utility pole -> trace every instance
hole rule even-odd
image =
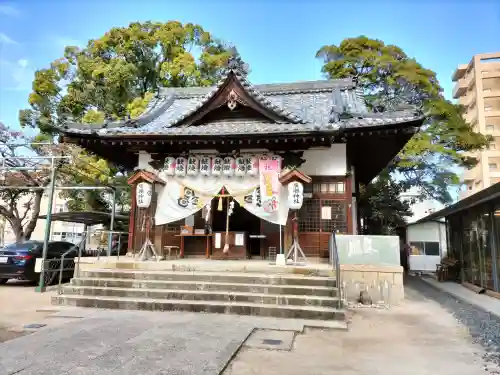
[[[49,193],[48,206],[46,220],[44,240],[43,244],[42,261],[39,283],[38,287],[36,289],[37,292],[44,292],[46,288],[44,277],[45,277],[46,269],[45,271],[48,248],[49,238],[50,240],[51,225],[52,209],[55,190],[56,178],[56,170],[57,168],[54,161],[56,160],[52,156],[51,161],[51,179],[49,187]]]

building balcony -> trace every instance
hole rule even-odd
[[[485,71],[481,73],[482,78],[500,78],[500,70],[496,70],[492,71]]]
[[[457,99],[462,96],[467,90],[467,85],[464,79],[461,79],[457,81],[453,89],[452,94],[454,99]]]
[[[462,78],[465,74],[467,70],[468,66],[468,64],[460,64],[454,72],[452,76],[452,81],[457,81]]]
[[[495,108],[492,110],[488,111],[484,111],[484,113],[485,117],[500,117],[500,109]]]
[[[496,97],[500,97],[500,87],[493,90],[484,90],[483,93],[483,97],[486,98]]]
[[[479,177],[480,171],[479,165],[478,165],[473,168],[468,170],[465,170],[462,176],[462,181],[467,182],[475,181]]]

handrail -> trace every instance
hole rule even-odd
[[[329,259],[331,265],[335,267],[336,282],[336,286],[338,291],[338,298],[337,305],[339,309],[342,308],[342,290],[340,270],[340,262],[338,253],[338,249],[336,241],[335,232],[332,232],[329,243],[329,250],[330,254]]]
[[[80,241],[77,245],[73,245],[69,250],[62,254],[59,272],[58,289],[58,294],[61,294],[62,290],[62,280],[63,270],[67,270],[64,267],[64,258],[69,254],[77,249],[78,249],[78,264],[77,262],[78,266],[80,262],[80,258],[82,254],[82,248],[83,246],[86,242],[86,233],[82,233],[82,238]],[[79,266],[77,272],[79,273]]]

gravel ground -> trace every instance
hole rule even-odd
[[[437,289],[415,277],[409,276],[406,281],[407,288],[405,288],[406,298],[413,300],[423,300],[427,298],[436,302],[452,314],[455,319],[465,327],[472,338],[473,342],[481,345],[485,350],[483,358],[487,365],[485,365],[485,371],[489,371],[489,374],[500,374],[499,365],[500,367],[500,319],[497,317],[475,306],[459,300],[452,296]]]

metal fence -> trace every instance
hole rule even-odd
[[[343,293],[341,281],[341,276],[340,263],[336,238],[335,232],[332,232],[330,236],[329,243],[329,261],[330,265],[335,271],[336,281],[336,285],[338,292],[338,300],[337,304],[339,309],[342,307],[343,301]]]

